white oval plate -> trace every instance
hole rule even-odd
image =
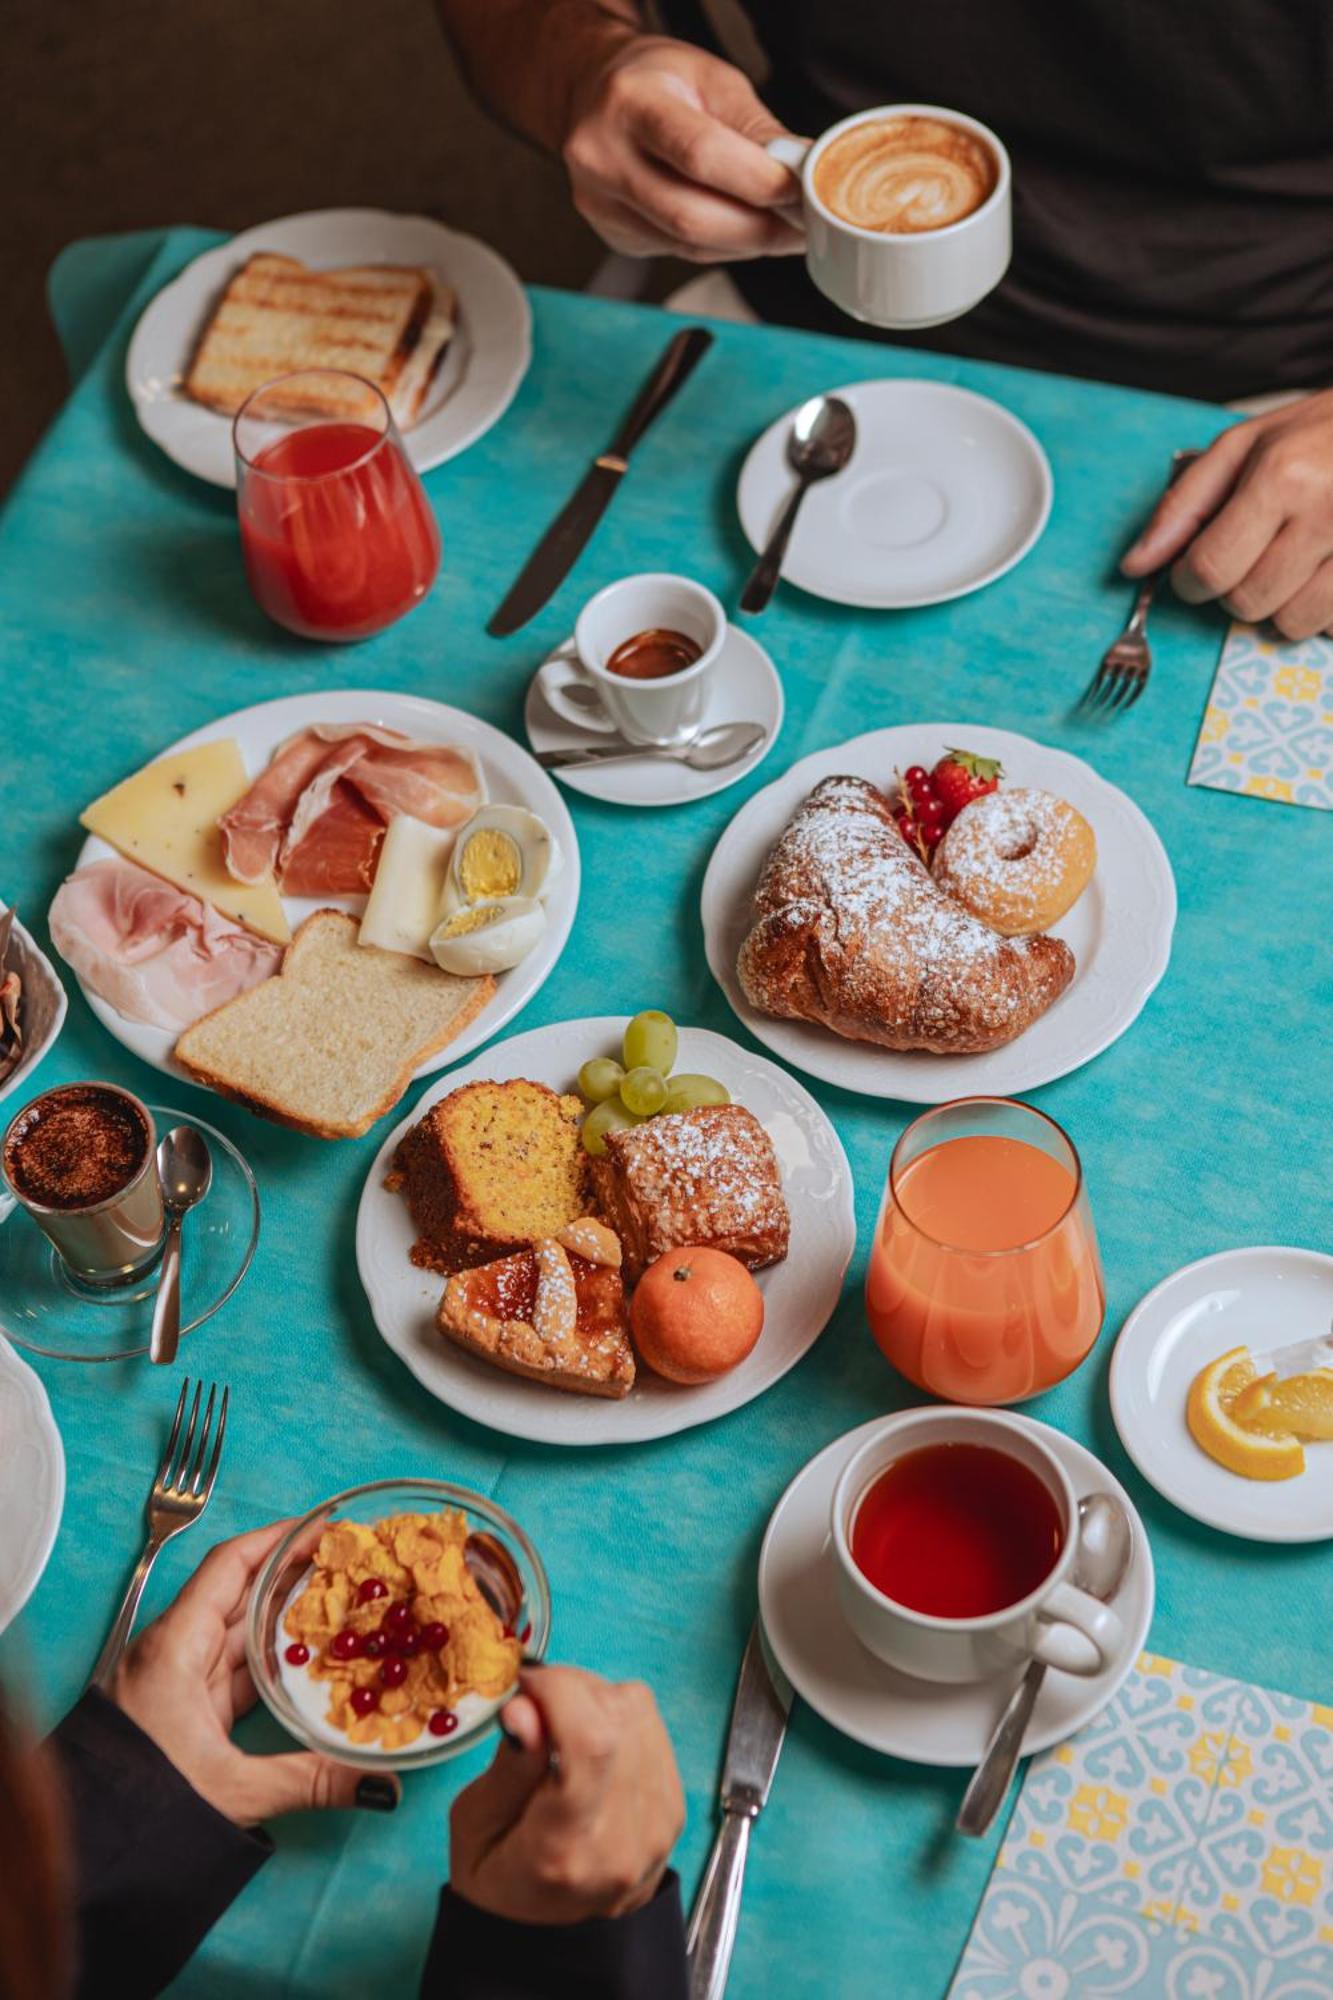
[[[1297,1543],[1333,1539],[1333,1443],[1307,1444],[1305,1473],[1288,1481],[1268,1482],[1245,1479],[1212,1460],[1192,1438],[1185,1418],[1189,1386],[1200,1369],[1233,1346],[1246,1345],[1256,1352],[1327,1335],[1333,1316],[1333,1256],[1309,1250],[1276,1246],[1232,1249],[1185,1266],[1148,1293],[1127,1318],[1114,1349],[1109,1384],[1113,1419],[1126,1450],[1146,1479],[1177,1507],[1214,1528],[1254,1540]]]
[[[696,1387],[674,1386],[641,1366],[634,1389],[620,1401],[574,1394],[512,1376],[446,1343],[433,1324],[444,1281],[408,1261],[415,1234],[405,1200],[382,1185],[399,1141],[427,1110],[448,1092],[474,1080],[526,1078],[571,1092],[581,1063],[598,1054],[617,1054],[628,1016],[565,1021],[512,1038],[430,1088],[384,1142],[367,1176],[357,1216],[356,1251],[360,1275],[380,1334],[430,1392],[459,1413],[512,1436],[573,1447],[630,1443],[665,1436],[723,1416],[765,1392],[794,1366],[815,1343],[837,1305],[855,1243],[852,1179],[846,1156],[831,1123],[803,1087],[773,1064],[710,1031],[682,1027],[676,1068],[713,1075],[760,1120],[774,1142],[791,1217],[790,1253],[783,1262],[755,1274],[765,1300],[765,1321],[759,1342],[744,1362],[715,1383]]]
[[[559,844],[564,862],[546,903],[548,923],[540,943],[515,969],[498,976],[495,997],[457,1038],[415,1070],[416,1079],[436,1073],[461,1059],[504,1027],[537,992],[557,963],[574,920],[579,897],[580,861],[573,821],[556,787],[521,745],[483,720],[440,702],[387,691],[338,690],[282,698],[225,715],[164,748],[162,756],[219,738],[236,738],[251,778],[259,776],[273,752],[287,737],[307,726],[322,723],[372,722],[432,742],[457,742],[477,752],[491,800],[522,805],[542,818]],[[127,1020],[79,981],[90,1007],[116,1041],[167,1075],[188,1076],[172,1058],[176,1032]],[[292,930],[316,908],[335,906],[360,914],[365,897],[285,898],[283,902]],[[116,851],[94,835],[81,848],[76,866],[113,855]]]
[[[62,1442],[42,1382],[5,1339],[0,1338],[0,1517],[5,1527],[0,1539],[0,1632],[6,1628],[26,1603],[46,1567],[60,1524],[65,1492],[65,1461]]]
[[[381,263],[422,265],[435,272],[457,294],[459,323],[418,419],[404,435],[409,457],[422,472],[460,453],[488,430],[506,410],[526,372],[531,357],[531,313],[525,291],[509,265],[484,243],[427,218],[366,208],[305,212],[257,225],[194,260],[148,304],[134,331],[126,362],[126,385],[142,428],[178,466],[220,487],[235,488],[231,419],[185,396],[180,387],[197,341],[222,289],[249,255],[266,250],[298,258],[317,269]]]
[[[1140,808],[1080,759],[1007,731],[951,722],[915,724],[872,732],[805,758],[746,802],[721,835],[704,878],[701,907],[708,963],[738,1016],[756,1038],[793,1066],[832,1084],[871,1096],[928,1104],[967,1094],[1010,1095],[1038,1087],[1083,1065],[1110,1045],[1132,1024],[1167,967],[1176,913],[1175,881],[1162,843]],[[1098,867],[1085,893],[1051,933],[1069,943],[1078,965],[1071,987],[1019,1039],[989,1053],[955,1056],[893,1051],[840,1037],[822,1026],[762,1015],[745,998],[736,975],[736,956],[750,925],[753,894],[765,857],[814,784],[833,774],[855,774],[883,787],[914,763],[932,766],[950,744],[1002,760],[1006,785],[1044,788],[1067,799],[1089,820],[1098,841]]]
[[[1001,405],[972,391],[928,380],[879,379],[830,390],[852,406],[858,431],[852,458],[841,473],[809,488],[781,568],[783,581],[830,601],[866,608],[903,608],[944,602],[971,592],[1001,577],[1027,554],[1044,530],[1052,505],[1053,481],[1046,455],[1030,430]],[[793,477],[785,453],[796,409],[786,412],[755,442],[740,472],[738,507],[743,528],[756,551],[765,546],[792,489]]]
[[[851,1632],[838,1605],[829,1533],[832,1497],[839,1477],[856,1449],[887,1421],[876,1418],[830,1444],[801,1470],[779,1501],[765,1534],[759,1561],[759,1610],[772,1652],[794,1688],[832,1728],[875,1750],[923,1765],[952,1767],[977,1765],[1020,1675],[965,1686],[928,1683],[900,1674],[874,1657]],[[1134,1552],[1129,1573],[1113,1601],[1125,1627],[1125,1642],[1112,1665],[1093,1677],[1048,1671],[1022,1748],[1026,1756],[1066,1739],[1099,1713],[1128,1677],[1147,1634],[1154,1604],[1154,1570],[1147,1534],[1129,1496],[1105,1466],[1081,1444],[1034,1420],[1006,1411],[1008,1418],[1038,1434],[1069,1472],[1079,1498],[1103,1491],[1119,1500],[1133,1524]]]
[[[52,964],[15,913],[6,965],[18,972],[22,983],[20,1003],[20,1024],[24,1038],[21,1057],[16,1067],[0,1081],[0,1101],[27,1083],[60,1034],[68,1010],[64,987]],[[9,907],[0,900],[0,917]]]

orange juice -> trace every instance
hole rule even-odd
[[[1098,1336],[1104,1311],[1104,1290],[1095,1236],[1071,1146],[1072,1165],[1040,1146],[1002,1132],[968,1133],[928,1146],[899,1167],[896,1156],[870,1259],[866,1292],[867,1315],[875,1339],[893,1365],[918,1386],[948,1400],[989,1405],[1021,1400],[1062,1380],[1084,1358]]]

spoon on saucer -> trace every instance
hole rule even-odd
[[[182,1224],[185,1214],[208,1194],[212,1176],[212,1165],[208,1147],[200,1132],[186,1124],[172,1128],[159,1143],[157,1159],[162,1198],[168,1224],[151,1324],[150,1353],[153,1363],[166,1364],[175,1360],[180,1331],[180,1269]]]
[[[547,770],[576,769],[613,762],[640,759],[677,762],[699,772],[713,772],[741,759],[763,741],[767,733],[765,725],[753,722],[735,721],[715,724],[678,744],[636,746],[619,739],[606,745],[539,752],[536,761]]]
[[[757,614],[768,605],[779,578],[782,563],[801,503],[810,485],[839,472],[847,465],[856,443],[856,419],[850,406],[837,396],[815,396],[799,407],[785,449],[788,463],[797,476],[797,483],[746,585],[740,601],[741,610]]]
[[[973,1838],[986,1834],[1007,1794],[1047,1669],[1043,1662],[1032,1659],[996,1726],[982,1759],[967,1788],[955,1822],[958,1831]],[[1107,1493],[1084,1497],[1079,1503],[1079,1544],[1072,1580],[1092,1597],[1108,1603],[1120,1588],[1132,1560],[1133,1539],[1130,1521],[1119,1501]]]

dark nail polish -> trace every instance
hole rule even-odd
[[[399,1803],[399,1788],[390,1778],[367,1776],[359,1781],[356,1790],[356,1803],[358,1807],[381,1812],[393,1812]]]

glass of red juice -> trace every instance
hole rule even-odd
[[[438,574],[442,546],[437,522],[381,391],[367,380],[345,371],[322,369],[289,373],[262,386],[249,397],[233,421],[238,514],[247,577],[258,604],[273,620],[300,636],[325,641],[354,641],[378,633],[422,601]]]

